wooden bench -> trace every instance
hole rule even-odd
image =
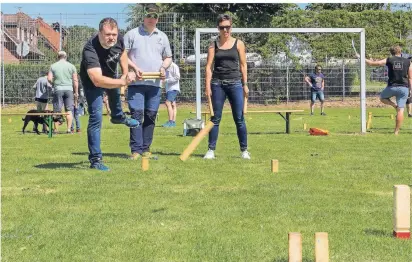
[[[1,113],[2,117],[4,115],[22,115],[27,116],[25,115],[42,116],[46,116],[46,120],[49,126],[49,130],[48,135],[49,138],[52,138],[53,122],[53,116],[58,116],[56,115],[65,116],[69,114],[70,113],[44,113],[38,112],[40,113]]]
[[[286,125],[286,129],[285,133],[290,134],[290,115],[293,113],[300,112],[304,112],[304,110],[280,110],[254,111],[250,111],[248,110],[246,115],[247,115],[251,113],[272,113],[279,114],[285,121]],[[203,114],[206,122],[209,118],[210,113],[208,112],[201,112],[202,116]],[[232,113],[232,111],[224,111],[221,113]],[[196,112],[189,112],[192,114],[196,114]],[[285,115],[282,114],[284,113]]]

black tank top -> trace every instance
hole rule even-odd
[[[412,61],[408,59],[403,57],[393,56],[388,58],[387,59],[386,66],[388,66],[388,86],[403,86],[408,87],[408,70],[411,62]]]
[[[215,43],[215,49],[214,68],[213,72],[212,79],[225,80],[229,80],[233,81],[240,80],[241,76],[240,73],[239,58],[239,54],[237,48],[237,39],[236,39],[232,48],[228,49],[219,49],[216,40]]]

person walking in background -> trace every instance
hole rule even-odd
[[[305,77],[305,81],[311,88],[311,101],[310,108],[311,112],[310,115],[314,115],[314,108],[316,100],[316,98],[318,98],[321,104],[321,115],[326,116],[326,115],[324,111],[324,91],[325,83],[324,79],[325,77],[321,71],[322,71],[322,67],[318,65],[316,66],[315,67],[315,73]]]
[[[180,77],[180,71],[178,65],[173,62],[172,62],[170,66],[168,68],[166,72],[167,77],[166,78],[166,99],[165,104],[167,108],[169,120],[162,126],[165,127],[175,127],[176,125],[176,117],[177,113],[176,98],[180,91],[180,87],[179,83]]]
[[[35,88],[35,96],[36,110],[40,112],[42,112],[48,109],[48,100],[52,95],[52,85],[48,82],[47,77],[47,73],[46,73],[41,77],[39,77],[33,87],[34,90]],[[48,131],[47,126],[43,125],[43,129],[42,132],[45,133]],[[37,131],[37,126],[33,126],[33,131]]]
[[[40,77],[38,78],[36,82],[33,86],[33,89],[35,89],[35,97],[36,107],[37,111],[43,111],[48,109],[48,100],[52,95],[52,86],[49,82],[47,78],[47,73]]]
[[[77,71],[74,65],[67,61],[67,55],[65,51],[58,51],[58,57],[59,61],[51,65],[47,78],[50,83],[53,83],[54,92],[53,99],[53,111],[57,113],[61,113],[61,108],[64,103],[65,111],[68,113],[66,117],[67,119],[67,133],[71,133],[71,127],[73,119],[73,115],[72,112],[74,104],[74,100],[78,98],[78,80]],[[55,123],[56,131],[59,124]]]
[[[247,134],[247,130],[243,112],[244,102],[244,97],[248,96],[249,90],[247,84],[247,74],[246,51],[244,42],[231,36],[232,20],[231,15],[223,14],[218,16],[217,22],[219,33],[219,38],[211,43],[208,50],[205,81],[206,96],[211,97],[214,113],[210,120],[215,124],[209,134],[208,150],[204,157],[206,159],[214,159],[219,130],[219,125],[221,120],[223,108],[226,98],[228,98],[231,106],[233,119],[236,125],[241,154],[241,158],[246,159],[251,159],[249,151],[248,153]],[[213,72],[212,71],[212,65],[214,61]]]

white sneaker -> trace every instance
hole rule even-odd
[[[215,159],[215,157],[214,150],[210,150],[210,148],[205,155],[204,158],[205,159]]]
[[[241,154],[241,158],[250,160],[251,158],[250,153],[246,150],[244,151],[242,151]]]

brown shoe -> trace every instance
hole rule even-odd
[[[81,129],[80,128],[76,130],[77,133],[81,133]]]
[[[134,153],[133,152],[129,158],[131,160],[137,160],[142,157],[141,156],[139,153],[135,152]]]

